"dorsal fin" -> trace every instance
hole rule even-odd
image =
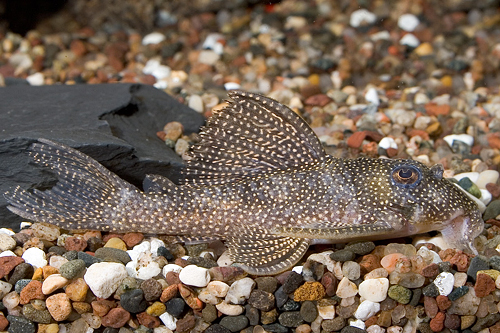
[[[186,167],[182,172],[181,183],[200,185],[215,185],[235,181],[265,173],[297,168],[306,165],[315,163],[325,158],[326,154],[317,136],[302,118],[287,107],[272,99],[256,94],[240,91],[232,91],[228,94],[232,99],[228,106],[216,113],[210,118],[200,134],[201,141],[193,147],[187,155],[188,159]]]

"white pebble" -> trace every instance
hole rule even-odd
[[[456,140],[464,143],[468,145],[469,146],[473,146],[474,141],[474,137],[470,135],[466,134],[450,134],[452,135],[448,135],[443,138],[445,142],[447,142],[450,147],[452,146],[454,140],[455,141]]]
[[[329,319],[333,319],[335,316],[335,306],[333,305],[328,305],[320,306],[318,305],[317,307],[319,316],[323,319],[325,320]]]
[[[442,272],[435,278],[434,283],[437,287],[439,291],[440,295],[448,296],[451,292],[453,290],[454,282],[454,275],[448,272]]]
[[[33,247],[28,249],[23,253],[22,257],[25,261],[25,262],[30,264],[36,268],[38,268],[46,266],[47,264],[46,256],[44,251],[36,247]]]
[[[485,189],[480,189],[481,195],[480,200],[486,205],[488,205],[491,200],[492,200],[492,196],[490,192]]]
[[[454,287],[459,287],[464,286],[467,280],[467,274],[463,272],[456,272],[454,275]]]
[[[299,274],[302,274],[303,268],[303,266],[296,266],[292,268],[292,271]]]
[[[358,289],[355,283],[351,282],[347,277],[343,277],[339,283],[338,285],[337,292],[336,291],[337,296],[341,298],[345,298],[354,296],[358,293]]]
[[[20,296],[17,292],[13,291],[8,293],[3,297],[2,302],[5,307],[10,313],[10,309],[11,310],[18,306],[20,302]]]
[[[376,20],[376,15],[373,13],[365,9],[359,9],[351,13],[350,20],[350,24],[351,26],[356,28],[362,25],[368,25],[374,23]]]
[[[244,303],[245,299],[249,298],[251,292],[255,285],[255,281],[250,278],[244,278],[234,282],[230,287],[225,298],[225,302],[235,304],[240,304]]]
[[[5,251],[4,251],[0,253],[0,257],[11,256],[15,256],[17,255],[13,252],[9,250]]]
[[[172,331],[176,329],[176,327],[177,319],[167,312],[164,312],[163,314],[159,316],[159,318],[168,329],[172,330]]]
[[[427,264],[435,263],[437,264],[443,261],[441,259],[439,256],[436,252],[431,250],[424,246],[423,246],[417,251],[417,255],[421,256],[424,260]]]
[[[378,303],[367,300],[364,300],[358,307],[354,315],[357,319],[364,321],[368,319],[370,317],[376,314],[380,309],[380,304]]]
[[[387,149],[391,148],[396,149],[398,148],[397,144],[393,138],[389,137],[385,137],[380,140],[379,145],[380,148]]]
[[[171,272],[179,273],[182,269],[182,267],[178,265],[174,264],[168,264],[164,266],[162,272],[163,276],[165,276],[166,278],[167,273],[173,271]]]
[[[217,305],[215,304],[219,304],[222,300],[212,294],[205,288],[198,293],[198,299],[202,301],[203,303]]]
[[[224,84],[224,87],[226,91],[241,89],[241,85],[235,82],[228,82]]]
[[[162,271],[159,266],[157,262],[150,260],[142,260],[140,255],[138,261],[131,261],[126,264],[126,270],[129,276],[142,280],[146,280],[158,275]]]
[[[12,230],[5,228],[0,228],[0,232],[1,234],[5,234],[11,236],[15,235],[15,234]]]
[[[150,61],[149,59],[142,70],[144,74],[146,74],[153,75],[157,80],[161,80],[167,78],[171,75],[171,68],[167,66],[161,64],[160,60],[158,59],[150,59]]]
[[[389,286],[389,280],[386,278],[377,278],[375,279],[369,279],[364,281],[360,283],[358,292],[360,296],[367,300],[374,302],[380,302],[386,299]]]
[[[16,241],[10,236],[4,233],[0,233],[0,250],[1,252],[10,250],[14,249],[16,245]]]
[[[219,267],[227,267],[232,265],[233,263],[233,262],[230,257],[229,252],[230,251],[226,251],[217,259],[217,263]]]
[[[198,62],[208,65],[213,65],[220,59],[220,55],[215,52],[216,51],[210,50],[202,50],[199,55],[198,58]]]
[[[285,23],[285,29],[300,29],[307,25],[307,21],[305,17],[299,16],[288,16]]]
[[[410,33],[408,33],[401,38],[400,43],[402,45],[404,45],[415,48],[420,45],[420,42],[416,36]]]
[[[389,40],[391,39],[391,35],[387,30],[383,30],[372,34],[370,35],[370,39],[375,42],[377,41],[384,40]]]
[[[364,97],[367,102],[374,104],[378,106],[380,104],[380,100],[376,89],[372,87],[366,91],[366,92]]]
[[[334,252],[332,251],[323,251],[325,252],[317,253],[313,254],[309,256],[307,260],[310,260],[321,263],[321,264],[325,265],[328,271],[333,272],[335,264],[335,261],[331,259],[330,254]]]
[[[188,106],[198,112],[201,113],[204,111],[204,104],[202,98],[198,95],[194,95],[196,94],[189,96]]]
[[[378,325],[372,325],[365,329],[369,333],[385,333],[385,329],[381,327]]]
[[[93,263],[87,270],[84,276],[85,281],[94,294],[95,296],[106,299],[114,293],[120,284],[128,275],[124,265],[122,264],[110,262]]]
[[[5,295],[9,293],[12,288],[12,284],[0,280],[0,299],[2,299]]]
[[[416,93],[414,99],[414,104],[425,104],[429,102],[430,100],[428,96],[424,93]]]
[[[352,320],[349,322],[349,326],[358,328],[364,330],[366,326],[364,322],[362,320],[358,319],[354,320]]]
[[[150,241],[150,250],[153,255],[154,256],[158,256],[158,248],[161,247],[165,247],[165,243],[161,240],[156,238],[152,238]]]
[[[420,23],[419,19],[414,15],[412,14],[404,14],[399,17],[398,22],[398,26],[403,30],[410,32],[414,31],[415,29]]]
[[[202,46],[203,49],[211,49],[215,51],[219,54],[223,54],[220,52],[219,47],[216,45],[222,45],[219,40],[225,40],[225,39],[224,35],[217,33],[211,33],[209,34],[208,34],[203,43]]]
[[[172,333],[174,332],[170,329],[164,326],[161,326],[157,327],[153,329],[153,333]],[[60,331],[59,333],[61,333]]]
[[[242,314],[244,310],[244,307],[240,305],[229,304],[225,302],[222,302],[218,304],[217,303],[216,307],[221,313],[232,316],[236,316]]]
[[[208,269],[194,265],[188,265],[181,270],[179,274],[179,278],[181,282],[187,285],[197,287],[203,287],[207,286],[210,281],[210,275]]]
[[[217,297],[225,297],[230,287],[225,283],[221,281],[211,281],[207,286],[207,290],[213,295]]]
[[[495,170],[485,170],[479,174],[478,178],[475,183],[479,188],[480,189],[486,189],[486,184],[489,183],[494,183],[494,184],[498,181],[499,177],[499,172]]]
[[[165,40],[166,38],[164,34],[157,32],[152,32],[152,33],[145,35],[142,40],[142,45],[157,44],[158,44]]]
[[[44,77],[42,73],[38,72],[36,73],[35,73],[26,77],[26,79],[31,86],[40,86],[44,84]]]
[[[49,265],[58,269],[65,263],[69,261],[69,260],[61,256],[57,255],[54,255],[50,257],[49,261]]]

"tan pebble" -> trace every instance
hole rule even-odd
[[[296,333],[310,333],[312,331],[311,328],[312,327],[307,324],[301,324],[303,325],[299,325],[295,330]]]
[[[339,283],[337,289],[337,295],[341,298],[345,298],[354,296],[358,293],[358,289],[356,285],[347,278],[345,276]]]
[[[119,249],[125,251],[127,250],[127,247],[124,241],[119,238],[113,237],[108,240],[104,246],[105,247],[107,247]]]
[[[203,303],[215,305],[220,303],[222,300],[222,299],[215,296],[206,289],[208,288],[205,288],[198,293],[198,297]]]
[[[461,319],[461,330],[464,330],[470,327],[476,320],[476,316],[472,315],[465,315],[460,317]]]
[[[43,279],[47,279],[50,275],[57,274],[59,273],[59,269],[51,266],[44,266],[43,268],[42,266],[43,278]]]
[[[14,291],[11,291],[2,298],[3,305],[9,310],[13,309],[14,308],[19,305],[20,301],[20,297],[18,293]]]
[[[34,223],[31,227],[32,232],[33,230],[33,235],[36,237],[50,241],[55,241],[60,235],[60,231],[58,227],[54,225],[47,223],[42,223],[44,222],[40,223]]]
[[[149,315],[158,317],[166,311],[166,307],[165,304],[162,303],[157,301],[158,302],[155,302],[146,309],[146,313]]]
[[[232,316],[236,316],[242,314],[244,310],[244,306],[238,305],[229,304],[225,302],[220,302],[222,303],[217,304],[216,307],[221,313]]]
[[[181,137],[184,129],[182,124],[178,122],[174,121],[175,122],[170,122],[165,125],[163,129],[166,135],[166,138],[175,141]]]
[[[90,304],[85,302],[73,302],[72,305],[73,308],[77,313],[81,314],[83,313],[92,311],[92,308]]]
[[[68,296],[71,300],[77,302],[86,300],[85,299],[89,288],[88,286],[83,278],[78,278],[74,280],[66,287],[65,291]]]
[[[432,46],[430,43],[427,42],[420,44],[414,51],[418,56],[422,57],[431,55],[434,51]]]
[[[72,308],[70,300],[68,296],[64,293],[58,293],[47,298],[46,303],[47,308],[54,320],[58,321],[62,321],[68,318],[71,313]]]
[[[58,255],[54,255],[50,257],[49,261],[49,265],[59,270],[62,265],[67,262],[68,262],[68,259]]]
[[[207,291],[211,294],[216,297],[225,297],[229,289],[229,285],[223,282],[219,281],[211,281],[207,286]]]
[[[46,295],[50,294],[56,290],[61,288],[65,286],[69,283],[69,280],[63,277],[59,274],[51,274],[51,275],[47,277],[44,281],[42,285],[42,293]]]
[[[53,324],[48,324],[45,329],[45,333],[57,333],[59,332],[59,328],[58,324],[52,323]]]
[[[325,295],[325,289],[320,282],[306,282],[301,286],[295,290],[294,295],[294,301],[299,302],[308,300],[311,301],[322,299]]]
[[[16,241],[10,236],[4,233],[0,233],[0,252],[1,252],[14,249],[16,246]]]
[[[101,319],[100,317],[88,312],[86,313],[81,314],[81,316],[91,328],[96,329],[100,327],[101,325]]]

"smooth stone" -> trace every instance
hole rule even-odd
[[[389,280],[386,278],[378,278],[374,279],[369,279],[362,282],[360,284],[358,287],[358,292],[360,296],[367,300],[374,302],[380,302],[386,299],[387,295],[387,292],[389,288]]]
[[[475,183],[481,189],[486,189],[486,185],[487,183],[491,183],[496,184],[499,178],[499,172],[495,170],[485,170],[479,174],[478,178]]]
[[[139,313],[145,311],[148,306],[147,302],[144,298],[144,292],[140,289],[134,289],[123,293],[120,297],[120,304],[122,308],[131,313]]]
[[[359,279],[361,273],[359,264],[353,261],[347,261],[343,263],[342,268],[342,272],[345,277],[352,281]]]
[[[358,287],[346,277],[344,277],[339,283],[337,289],[336,295],[341,298],[346,298],[354,296],[358,293]]]
[[[376,302],[368,301],[370,300],[366,300],[362,302],[361,302],[356,311],[354,314],[354,317],[360,320],[364,321],[375,314],[380,311],[380,304]]]
[[[33,247],[28,249],[23,253],[22,257],[26,263],[27,263],[31,265],[36,268],[38,268],[43,267],[47,265],[46,255],[44,251],[36,247]]]
[[[181,318],[185,312],[186,310],[186,302],[181,298],[176,298],[173,298],[165,303],[166,307],[166,311],[176,318]]]
[[[419,19],[413,14],[407,13],[409,14],[404,14],[399,17],[398,20],[398,27],[405,31],[410,32],[414,31],[415,29],[420,23]]]
[[[98,297],[106,299],[114,293],[120,284],[122,280],[128,276],[127,272],[123,264],[108,262],[102,262],[100,263],[95,263],[88,268],[84,276],[85,281],[94,294]]]
[[[297,327],[302,324],[304,323],[304,321],[299,311],[290,311],[288,312],[284,312],[279,315],[278,320],[280,324],[286,327]]]
[[[222,318],[220,322],[220,325],[228,329],[232,332],[238,332],[242,330],[246,327],[248,326],[249,321],[247,317],[243,315],[240,315],[236,316],[227,316]]]
[[[203,287],[207,286],[210,281],[210,275],[208,269],[200,267],[193,265],[188,265],[181,270],[179,274],[179,278],[184,284],[196,287]]]
[[[226,303],[239,304],[243,304],[245,300],[249,298],[252,291],[255,285],[255,281],[250,278],[244,278],[234,282],[230,287],[225,298]]]
[[[363,24],[367,24],[369,25],[375,22],[377,18],[376,15],[369,11],[363,8],[359,9],[352,12],[349,22],[351,26],[355,28],[359,27]]]
[[[224,302],[222,302],[218,304],[217,303],[216,307],[218,311],[229,316],[236,316],[242,314],[244,310],[244,306],[231,304]]]
[[[52,274],[49,276],[43,281],[42,286],[42,292],[44,295],[48,295],[55,291],[56,290],[61,288],[65,286],[69,283],[69,280],[61,275],[62,274]]]

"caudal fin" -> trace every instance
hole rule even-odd
[[[127,223],[129,219],[131,202],[141,199],[142,193],[133,186],[109,171],[96,161],[84,154],[70,147],[41,138],[38,143],[33,144],[30,153],[36,163],[49,168],[58,176],[59,180],[57,184],[49,190],[42,191],[35,189],[31,191],[26,191],[18,187],[4,195],[9,204],[8,209],[21,217],[37,222],[45,222],[52,223],[67,229],[94,229],[116,231],[123,229],[131,230],[131,225]]]

